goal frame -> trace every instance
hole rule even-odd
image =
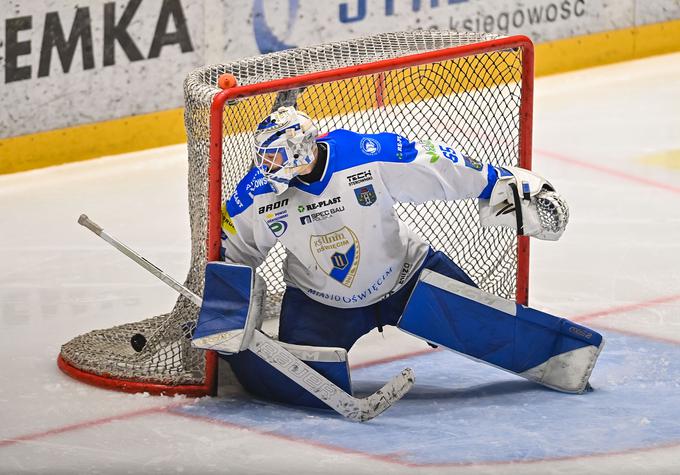
[[[286,78],[225,89],[217,93],[212,101],[210,115],[210,153],[208,171],[208,210],[207,261],[219,260],[221,240],[222,164],[224,108],[228,101],[267,93],[271,93],[340,80],[383,73],[394,70],[454,59],[466,56],[508,49],[522,48],[522,71],[518,147],[519,163],[522,168],[531,169],[532,159],[533,82],[534,72],[534,53],[532,40],[523,35],[516,35],[476,43],[398,57],[364,64],[333,69]],[[516,301],[524,305],[528,305],[529,255],[529,237],[518,235],[517,258],[518,266],[517,275]],[[382,101],[382,84],[378,81],[376,85],[376,103],[379,108]]]

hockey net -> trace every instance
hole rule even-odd
[[[252,165],[253,150],[252,131],[277,103],[293,104],[316,120],[321,131],[344,128],[363,133],[396,132],[410,139],[427,139],[446,142],[471,157],[498,165],[530,166],[533,75],[533,48],[529,38],[440,31],[415,31],[385,34],[310,47],[298,48],[193,70],[185,80],[185,124],[188,140],[189,175],[188,179],[192,249],[191,266],[185,283],[188,288],[201,295],[206,261],[219,259],[221,205]],[[195,325],[198,309],[181,296],[172,311],[152,318],[78,336],[62,347],[58,365],[71,376],[97,385],[136,392],[201,395],[215,392],[217,358],[213,353],[192,349],[189,337]],[[466,271],[481,288],[502,297],[528,302],[528,239],[517,238],[513,230],[501,228],[484,229],[479,226],[476,199],[456,202],[432,201],[422,205],[397,204],[398,216],[421,234],[434,248],[445,252]],[[277,317],[284,288],[282,270],[285,250],[278,244],[258,270],[268,284],[267,316]],[[221,91],[216,85],[222,73],[234,74],[239,86]],[[131,348],[130,339],[136,333],[144,334],[148,341],[140,353]]]

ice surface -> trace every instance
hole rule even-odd
[[[180,146],[0,177],[0,353],[0,473],[400,473],[618,473],[680,473],[680,460],[680,158],[680,55],[675,54],[538,79],[536,86],[534,128],[534,169],[549,178],[571,205],[571,223],[559,243],[532,241],[530,301],[534,307],[577,320],[601,330],[609,339],[592,379],[597,391],[581,396],[559,394],[443,351],[357,368],[352,375],[359,391],[372,391],[399,368],[413,363],[418,379],[412,394],[373,422],[355,425],[326,412],[307,412],[253,400],[238,394],[215,399],[172,398],[122,394],[86,386],[60,373],[54,361],[61,345],[76,334],[168,311],[176,294],[75,223],[83,212],[181,280],[189,263],[185,149]],[[349,355],[354,365],[428,348],[421,342],[390,328],[383,337],[373,333],[363,338]]]

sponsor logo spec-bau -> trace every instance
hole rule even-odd
[[[330,208],[328,207],[341,203],[341,196],[337,196],[327,200],[323,200],[305,205],[299,205],[297,209],[301,213],[307,211],[313,211],[312,213],[300,216],[300,224],[305,225],[317,221],[321,221],[329,218],[332,216],[345,210],[344,206],[341,205]]]

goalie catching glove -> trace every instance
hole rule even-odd
[[[569,212],[566,201],[557,193],[552,185],[542,177],[525,169],[514,167],[504,167],[488,199],[479,199],[479,209],[480,221],[483,227],[498,226],[510,227],[516,229],[519,235],[533,236],[539,239],[555,241],[559,239],[564,231],[568,222]]]

